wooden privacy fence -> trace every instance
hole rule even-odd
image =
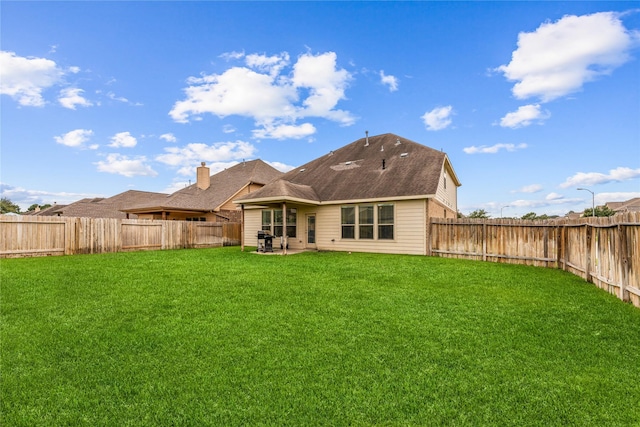
[[[427,241],[429,255],[498,262],[525,264],[563,269],[579,276],[625,301],[631,301],[635,306],[640,307],[640,213],[628,213],[605,218],[581,218],[577,220],[528,221],[524,220],[441,219],[435,218],[430,219]]]
[[[223,223],[176,221],[111,219],[105,218],[39,217],[2,215],[0,219],[0,257],[14,257],[79,254],[161,249],[196,248],[240,245],[241,237],[241,223]]]

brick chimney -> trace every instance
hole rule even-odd
[[[208,189],[210,185],[210,169],[207,167],[205,162],[201,162],[201,166],[197,168],[197,188],[204,190]]]

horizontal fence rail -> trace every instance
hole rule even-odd
[[[504,219],[450,219],[430,218],[427,240],[429,255],[507,263],[515,263],[562,269],[579,276],[625,301],[631,301],[635,306],[640,307],[640,213],[628,213],[604,218],[581,218],[577,220],[562,219],[545,221],[535,221]]]
[[[179,221],[142,220],[99,218],[48,217],[13,216],[2,215],[0,219],[0,257],[15,257],[82,254],[146,250],[213,247],[239,245],[241,238],[241,223],[222,223]]]

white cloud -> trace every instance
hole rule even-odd
[[[296,167],[279,162],[272,162],[266,161],[267,165],[268,164],[274,168],[282,172],[287,172],[294,169]]]
[[[626,167],[619,167],[609,171],[609,174],[594,172],[587,173],[579,172],[572,176],[566,179],[564,183],[560,184],[561,188],[575,187],[605,184],[612,182],[619,182],[629,180],[640,177],[640,169],[633,169]]]
[[[513,192],[528,193],[536,193],[542,191],[543,187],[541,185],[537,184],[530,184],[532,185],[525,186]]]
[[[137,146],[137,139],[130,134],[130,132],[121,132],[114,135],[111,139],[112,143],[108,145],[111,147],[120,147],[131,148]]]
[[[615,69],[630,59],[629,51],[638,40],[638,32],[627,30],[619,19],[620,15],[614,12],[601,12],[582,16],[568,15],[555,22],[545,22],[533,32],[518,34],[518,48],[513,53],[510,63],[497,68],[508,80],[517,82],[512,89],[514,96],[519,99],[537,97],[544,103],[580,90],[584,83],[591,81],[600,76],[609,74]]]
[[[32,190],[14,186],[0,182],[0,193],[2,197],[7,197],[13,202],[19,205],[22,211],[26,211],[30,206],[36,203],[40,205],[47,204],[56,204],[61,205],[68,204],[86,198],[104,197],[104,195],[98,194],[63,192],[54,192],[39,190]]]
[[[244,52],[238,52],[234,51],[230,52],[224,53],[219,56],[220,57],[228,61],[231,60],[237,60],[242,58],[246,55],[245,54]]]
[[[278,85],[273,76],[258,73],[245,67],[233,67],[219,75],[211,75],[200,78],[190,78],[187,82],[191,85],[184,90],[187,96],[186,100],[176,102],[169,114],[176,122],[187,123],[190,117],[208,113],[223,117],[234,115],[253,117],[258,121],[284,116],[293,118],[295,110],[292,105],[292,101],[296,98],[295,90],[289,86]]]
[[[553,193],[549,193],[545,198],[545,200],[549,201],[553,201],[563,199],[564,197],[564,196],[558,193],[552,192]]]
[[[129,103],[129,101],[127,98],[123,97],[116,96],[115,93],[114,93],[110,91],[106,94],[108,98],[112,100],[121,102],[125,103]]]
[[[276,76],[281,72],[283,68],[289,65],[290,59],[288,52],[284,52],[279,55],[270,56],[255,54],[246,55],[245,62],[248,66],[259,71],[268,73],[269,75]]]
[[[385,85],[388,85],[390,93],[398,90],[398,86],[399,82],[397,78],[395,76],[391,75],[385,75],[384,70],[381,70],[380,73],[381,83]]]
[[[463,151],[468,154],[479,154],[477,153],[486,154],[494,154],[498,152],[503,149],[507,151],[512,152],[523,149],[527,148],[527,144],[523,143],[517,145],[513,144],[504,144],[500,143],[492,146],[478,146],[480,147],[473,146],[464,148]]]
[[[122,175],[126,177],[143,176],[157,176],[158,174],[149,166],[145,164],[147,160],[145,156],[136,156],[130,157],[115,153],[107,155],[106,161],[100,161],[96,163],[98,171]]]
[[[453,110],[452,106],[447,106],[443,107],[437,107],[430,111],[425,113],[422,118],[426,126],[427,130],[431,130],[435,131],[444,129],[448,127],[452,122],[451,115],[453,114]]]
[[[320,117],[332,120],[346,126],[353,124],[355,120],[349,112],[334,109],[338,102],[345,98],[345,90],[352,77],[350,73],[343,69],[337,69],[337,56],[333,51],[318,55],[306,54],[300,56],[294,66],[292,82],[297,89],[305,89],[309,91],[309,96],[303,100],[303,108],[298,110],[297,117]]]
[[[223,133],[234,133],[236,130],[237,129],[233,126],[229,124],[225,124],[222,129]]]
[[[222,142],[209,145],[202,143],[192,143],[182,147],[167,147],[163,150],[167,153],[156,156],[155,160],[178,169],[178,173],[182,175],[188,176],[193,174],[197,166],[203,161],[209,163],[236,162],[243,159],[248,159],[252,157],[256,150],[252,144],[242,141],[234,142]]]
[[[256,138],[261,139],[300,139],[311,135],[316,132],[316,128],[311,123],[304,123],[300,125],[277,125],[265,124],[263,128],[254,130],[252,135]]]
[[[22,106],[34,106],[39,107],[45,104],[42,94],[44,90],[61,82],[64,71],[58,67],[54,61],[45,58],[29,57],[23,57],[17,56],[14,52],[0,51],[0,94],[9,95]]]
[[[304,118],[317,117],[335,121],[343,125],[351,125],[355,120],[350,113],[335,108],[340,100],[345,99],[345,91],[351,76],[346,70],[336,68],[336,54],[332,52],[317,55],[307,54],[300,55],[291,68],[288,53],[284,52],[279,55],[269,56],[252,54],[246,56],[247,67],[232,67],[222,73],[192,77],[187,80],[189,86],[184,89],[186,99],[175,103],[169,114],[176,122],[186,123],[192,120],[197,120],[207,113],[222,117],[236,115],[253,118],[259,134],[271,137],[267,128],[278,128],[284,125],[296,126],[296,120]],[[291,73],[286,73],[285,69],[291,69]],[[309,130],[307,125],[303,130]]]
[[[59,103],[64,107],[70,109],[75,110],[77,106],[81,106],[86,107],[94,105],[81,95],[84,91],[84,90],[77,88],[66,88],[60,91],[60,95],[58,99]]]
[[[170,142],[174,143],[177,142],[177,138],[171,133],[167,133],[160,135],[160,137],[158,138],[165,140],[166,142]]]
[[[88,142],[93,134],[93,130],[81,129],[77,129],[66,133],[59,136],[54,136],[54,140],[58,143],[67,146],[72,147],[76,147],[80,148],[84,147],[86,142]],[[93,145],[88,148],[93,149],[98,147],[97,145]]]
[[[517,111],[508,113],[500,120],[500,127],[518,128],[528,126],[535,121],[541,123],[550,117],[550,113],[548,111],[542,112],[539,104],[535,104],[531,105],[520,106]]]

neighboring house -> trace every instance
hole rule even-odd
[[[239,207],[232,203],[233,199],[260,189],[269,182],[281,176],[281,172],[261,160],[254,160],[240,163],[232,167],[210,176],[210,170],[203,162],[197,169],[196,183],[167,196],[148,202],[136,204],[130,204],[121,210],[131,215],[136,215],[141,219],[185,220],[189,221],[234,222],[241,222],[241,213]]]
[[[68,205],[59,205],[55,203],[53,204],[55,205],[42,209],[37,206],[34,210],[23,213],[23,215],[32,216],[61,216],[57,211],[62,208],[66,207]]]
[[[633,198],[623,202],[608,202],[604,205],[617,213],[616,214],[620,213],[635,212],[640,212],[640,198]]]
[[[461,185],[446,154],[393,134],[384,134],[360,139],[291,171],[257,191],[233,199],[243,210],[244,245],[257,246],[257,231],[264,231],[278,238],[274,244],[276,248],[283,240],[292,249],[308,249],[391,253],[426,254],[429,217],[455,218],[457,214],[457,188]]]
[[[37,215],[75,217],[106,218],[126,219],[124,218],[137,218],[134,216],[129,216],[121,210],[126,206],[144,201],[147,202],[166,198],[168,194],[133,190],[129,190],[108,198],[86,198],[70,204],[61,206],[55,206],[43,211]]]

